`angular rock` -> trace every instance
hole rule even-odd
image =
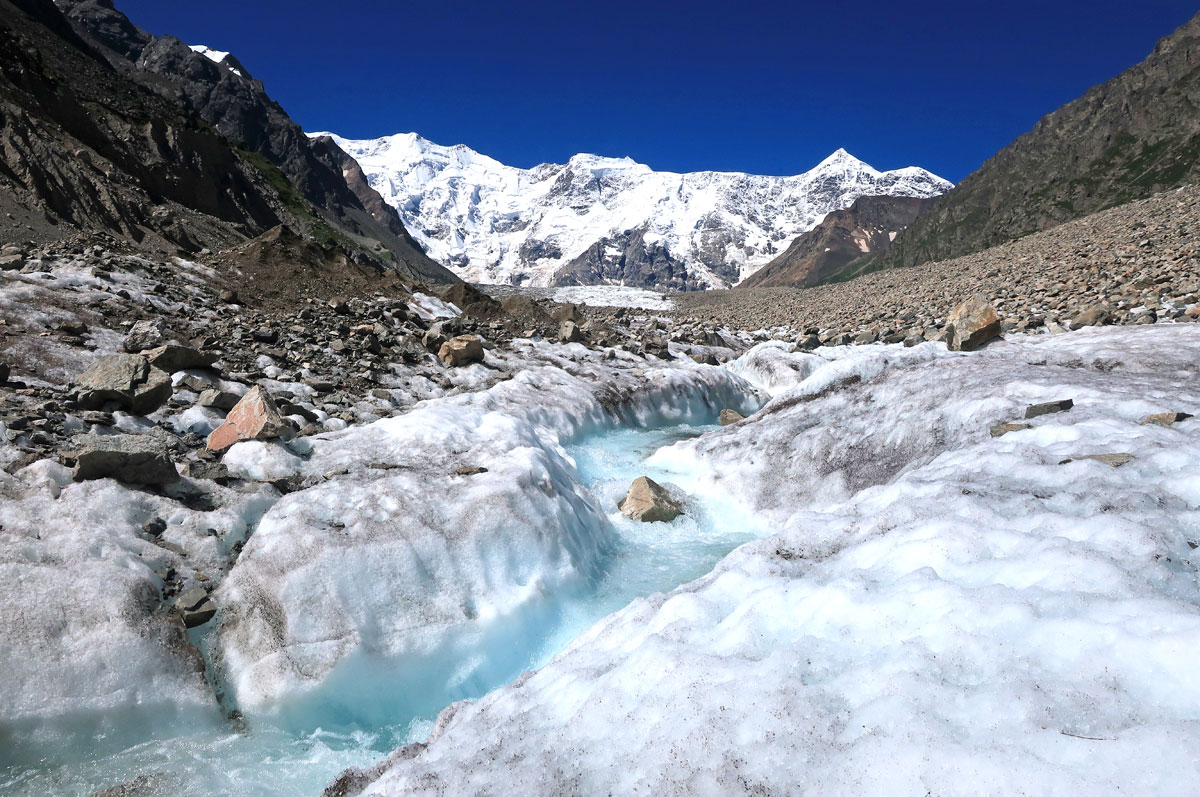
[[[237,404],[241,397],[237,394],[230,391],[217,388],[209,388],[200,393],[197,404],[204,407],[222,410],[230,410]]]
[[[964,301],[953,310],[947,320],[947,347],[954,351],[975,351],[1001,334],[1001,319],[992,306],[982,295],[975,294]]]
[[[1165,412],[1163,413],[1157,413],[1146,416],[1142,421],[1143,424],[1148,424],[1159,425],[1165,427],[1169,427],[1174,424],[1193,417],[1191,414],[1180,412]]]
[[[168,484],[177,481],[179,477],[166,445],[163,441],[147,435],[76,435],[72,441],[76,451],[76,461],[73,476],[76,481],[80,481],[110,477],[131,484]]]
[[[126,352],[135,353],[161,346],[168,343],[168,331],[164,322],[154,319],[135,322],[123,340],[122,347]]]
[[[683,507],[670,496],[666,489],[648,477],[643,476],[635,479],[623,500],[618,503],[619,510],[628,518],[645,522],[670,522],[682,513]]]
[[[735,410],[729,408],[721,409],[719,416],[719,423],[721,426],[725,426],[733,424],[739,421],[744,420],[744,416]]]
[[[211,433],[207,440],[207,448],[212,451],[222,451],[237,442],[248,440],[260,440],[277,438],[292,430],[291,424],[281,416],[275,403],[269,394],[260,386],[256,386],[240,399],[227,416],[225,422]]]
[[[193,628],[204,624],[211,620],[216,614],[216,607],[205,590],[199,587],[193,587],[182,594],[176,601],[176,606],[184,623],[187,628]]]
[[[1105,305],[1097,303],[1090,306],[1075,316],[1071,321],[1072,328],[1079,328],[1085,326],[1103,325],[1110,323],[1111,315],[1108,309]]]
[[[208,368],[217,360],[216,356],[191,347],[174,344],[168,344],[144,351],[141,354],[146,357],[152,366],[170,374],[179,371],[194,368]]]
[[[1028,406],[1025,413],[1025,419],[1032,419],[1043,415],[1069,411],[1073,406],[1073,399],[1065,399],[1054,401],[1041,403]]]
[[[481,339],[474,335],[460,335],[444,343],[439,350],[438,357],[448,366],[457,367],[482,362],[484,358],[484,350]]]
[[[1135,459],[1133,454],[1120,452],[1122,453],[1107,453],[1083,455],[1062,460],[1059,464],[1061,465],[1080,460],[1094,460],[1115,468],[1120,467]]]
[[[1008,433],[1032,428],[1030,424],[1020,423],[1004,423],[991,426],[990,433],[993,438],[998,438]]]
[[[145,356],[130,354],[114,354],[98,358],[77,378],[76,385],[79,389],[79,405],[85,409],[97,409],[109,401],[115,401],[124,408],[138,414],[153,412],[170,398],[172,391],[170,376],[161,370],[152,367]]]
[[[571,320],[565,320],[560,324],[559,331],[559,341],[568,343],[581,341],[583,337],[582,332],[577,324]]]

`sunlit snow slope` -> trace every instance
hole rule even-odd
[[[508,166],[461,145],[445,148],[410,132],[372,140],[350,140],[326,133],[360,163],[371,185],[399,212],[407,228],[433,258],[472,282],[547,285],[619,284],[684,289],[727,286],[749,275],[784,249],[796,236],[813,228],[830,211],[847,207],[861,195],[933,197],[951,188],[950,183],[916,166],[881,173],[840,148],[808,172],[787,178],[729,172],[663,173],[629,159],[578,154],[564,164],[543,164],[527,170]]]

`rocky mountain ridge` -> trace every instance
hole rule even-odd
[[[949,182],[916,167],[880,172],[840,149],[808,172],[787,178],[716,172],[679,173],[657,172],[630,159],[578,154],[564,164],[543,164],[530,169],[513,168],[461,145],[446,148],[410,132],[373,140],[351,140],[325,133],[360,164],[370,184],[392,205],[431,257],[473,282],[538,285],[624,284],[673,290],[691,290],[732,285],[778,254],[796,236],[812,228],[828,212],[849,206],[857,197],[872,194],[924,197],[936,196],[951,187]]]
[[[311,143],[275,104],[266,116],[250,116],[241,130],[222,130],[209,119],[226,115],[232,119],[270,102],[262,88],[241,66],[224,66],[172,39],[151,37],[102,0],[63,0],[60,7],[47,0],[5,0],[0,6],[0,36],[6,40],[0,58],[0,186],[0,237],[7,241],[50,241],[84,230],[106,230],[159,253],[227,249],[283,224],[324,250],[332,260],[344,258],[375,270],[392,270],[413,279],[453,281],[455,277],[430,260],[411,242],[373,218],[343,178],[340,158],[323,165],[316,155],[321,146]],[[284,150],[252,150],[243,138],[260,123],[267,140],[276,132],[309,154],[297,157],[314,167],[306,184],[300,168],[289,178]],[[244,102],[221,101],[237,90]],[[393,229],[404,230],[392,213]]]
[[[741,282],[738,287],[804,286],[816,285],[840,275],[846,266],[867,255],[885,251],[900,232],[926,211],[938,200],[912,197],[862,196],[848,208],[829,213],[816,227],[795,239],[783,253]]]

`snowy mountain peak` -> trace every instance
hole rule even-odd
[[[809,173],[850,172],[861,172],[877,176],[882,174],[872,167],[854,156],[843,148],[838,148],[813,168]]]
[[[527,169],[508,166],[463,145],[442,146],[411,132],[370,140],[351,140],[329,133],[313,133],[330,136],[361,165],[372,187],[397,209],[407,228],[433,258],[474,282],[542,285],[621,284],[670,289],[725,287],[741,280],[782,252],[795,237],[813,228],[830,211],[846,208],[862,195],[931,197],[946,192],[952,184],[916,166],[882,173],[840,148],[808,172],[789,177],[758,176],[736,172],[663,173],[627,157],[577,153],[564,164],[543,164]]]
[[[217,50],[204,45],[189,45],[189,49],[206,57],[215,63],[226,68],[230,72],[240,77],[245,77],[244,68],[230,52]]]

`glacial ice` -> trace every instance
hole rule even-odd
[[[948,353],[941,345],[857,347],[828,360],[747,420],[659,451],[650,464],[675,470],[678,484],[693,490],[717,484],[779,533],[737,548],[710,573],[673,591],[639,600],[584,633],[548,665],[476,701],[454,704],[441,716],[431,737],[348,780],[373,795],[409,793],[673,793],[1193,793],[1200,770],[1200,682],[1194,675],[1194,654],[1200,647],[1200,594],[1195,547],[1200,541],[1200,421],[1193,418],[1167,428],[1141,425],[1143,415],[1168,409],[1200,414],[1200,328],[1166,326],[1089,330],[1054,337],[1014,338],[973,354]],[[1072,411],[1037,418],[1031,429],[991,438],[988,425],[1020,418],[1027,403],[1073,397]],[[1118,469],[1080,455],[1128,451],[1135,459]]]
[[[217,490],[217,510],[197,513],[175,500],[101,481],[74,485],[65,469],[46,461],[0,480],[0,621],[17,631],[0,642],[0,699],[6,707],[0,790],[23,794],[81,793],[147,773],[177,794],[314,793],[346,766],[369,794],[490,791],[708,793],[748,791],[916,794],[973,791],[1186,793],[1193,790],[1200,758],[1200,689],[1191,671],[1200,636],[1195,546],[1200,540],[1200,420],[1145,427],[1144,415],[1169,410],[1200,414],[1200,329],[1186,324],[1009,338],[976,353],[948,353],[942,345],[840,347],[799,354],[767,343],[720,369],[679,359],[656,368],[630,355],[528,341],[489,361],[493,370],[519,359],[528,367],[480,392],[424,401],[406,414],[282,444],[257,441],[236,444],[224,460],[234,474],[291,481],[294,492]],[[210,686],[195,654],[155,604],[162,568],[173,565],[188,584],[218,574],[242,539],[246,547],[214,597],[222,610],[213,626],[189,634],[208,659]],[[633,476],[645,474],[687,496],[686,515],[669,524],[627,522],[614,506]],[[1022,418],[1025,405],[1065,397],[1076,401],[1070,412],[1035,418],[1030,429],[991,438],[988,426]],[[168,521],[162,538],[187,556],[153,545],[139,530],[151,515]],[[1136,457],[1118,469],[1080,456],[1116,451]],[[710,425],[724,406],[749,416],[730,428]],[[248,730],[232,732],[221,711],[243,711]],[[458,378],[492,384],[485,368]],[[388,748],[411,744],[372,767]],[[198,413],[171,422],[202,424]],[[0,441],[0,463],[15,455]]]

